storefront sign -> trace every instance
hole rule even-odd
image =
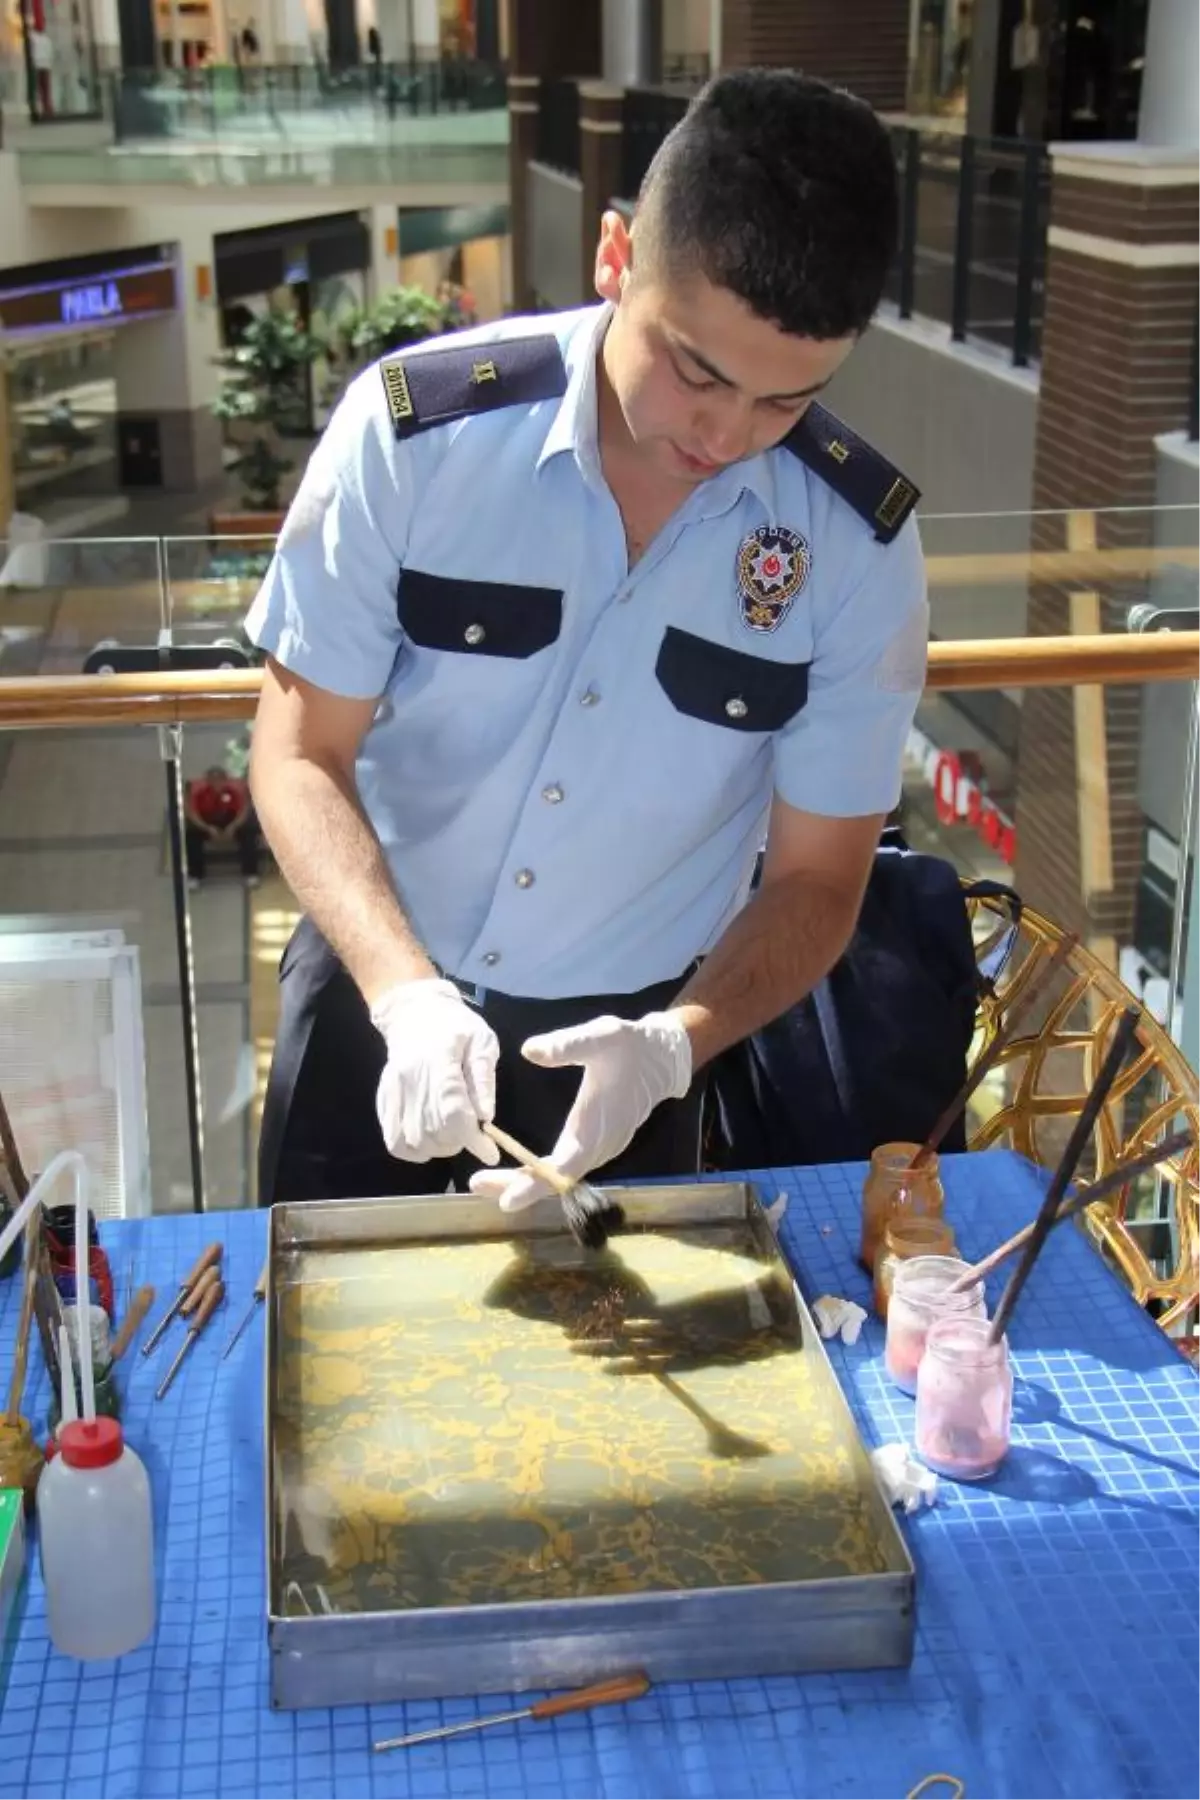
[[[44,282],[37,286],[0,293],[0,325],[6,333],[37,332],[126,323],[176,308],[175,271],[172,263],[139,267],[107,276],[64,282]]]
[[[967,824],[1010,868],[1015,864],[1016,848],[1015,826],[990,799],[964,767],[959,752],[940,749],[914,727],[910,732],[906,748],[910,760],[917,765],[933,791],[936,815],[942,825]]]

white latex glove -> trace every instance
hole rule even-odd
[[[387,1061],[377,1089],[377,1114],[387,1148],[393,1156],[412,1163],[453,1156],[465,1149],[487,1165],[499,1162],[499,1150],[479,1128],[480,1120],[491,1121],[495,1108],[495,1075],[499,1052],[498,1038],[480,1014],[468,1005],[452,982],[433,978],[398,984],[385,992],[371,1008],[371,1019],[387,1044]]]
[[[579,1066],[584,1071],[580,1089],[549,1160],[565,1174],[578,1179],[620,1154],[657,1105],[668,1098],[682,1098],[690,1088],[693,1052],[686,1028],[674,1014],[659,1011],[632,1022],[607,1015],[576,1027],[529,1038],[523,1046],[524,1057],[541,1067]],[[504,1211],[520,1211],[553,1191],[535,1175],[508,1171],[472,1176],[472,1192],[497,1200]]]

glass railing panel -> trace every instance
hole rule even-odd
[[[1195,1028],[1187,987],[1197,976],[1187,960],[1195,875],[1195,681],[1158,681],[926,691],[918,708],[905,775],[904,821],[912,846],[946,856],[964,877],[998,879],[1059,927],[1071,930],[1188,1055]],[[1022,640],[1039,636],[1086,637],[1166,626],[1197,629],[1198,512],[1193,506],[1151,509],[924,519],[922,528],[929,568],[932,636],[940,640]],[[971,1126],[985,1137],[1005,1122],[1001,1137],[1050,1165],[1057,1159],[1095,1064],[1081,1048],[1106,1003],[1094,987],[1060,1026],[1076,1042],[1047,1050],[1028,1099],[1023,1096],[1026,1063],[994,1073],[977,1098]],[[1160,1276],[1172,1270],[1178,1246],[1171,1187],[1153,1174],[1140,1179],[1125,1209],[1136,1247]],[[1157,1118],[1156,1136],[1173,1124],[1159,1112],[1172,1088],[1163,1058],[1126,1095],[1116,1115],[1125,1140]],[[1036,1036],[1046,1022],[1048,999],[1022,1030]],[[1091,1173],[1090,1148],[1079,1173]]]
[[[249,721],[186,725],[181,734],[185,848],[194,948],[207,1204],[221,1208],[254,1202],[255,1158],[263,1088],[274,1036],[277,917],[291,906],[254,819],[247,784]],[[253,658],[242,624],[273,552],[273,537],[190,537],[163,541],[164,588],[173,646],[209,648],[242,664]]]

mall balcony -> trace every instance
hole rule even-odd
[[[490,203],[503,197],[507,166],[508,119],[503,71],[498,65],[451,57],[416,57],[402,62],[380,61],[332,69],[308,62],[208,64],[185,69],[129,67],[85,75],[56,110],[54,90],[34,88],[25,110],[10,104],[4,145],[15,154],[15,180],[29,205],[40,208],[126,208],[158,201],[209,201],[218,188],[244,201],[269,197],[286,202],[317,188],[333,199],[351,190],[361,198],[386,193],[398,204]]]

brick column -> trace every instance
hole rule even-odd
[[[601,215],[621,192],[623,128],[623,90],[601,82],[585,81],[579,84],[580,111],[581,213],[581,290],[585,301],[594,296],[594,262]]]
[[[536,303],[529,275],[528,163],[536,158],[540,83],[542,77],[564,77],[594,74],[601,66],[601,0],[508,0],[508,17],[510,148],[512,303],[515,312],[527,311]]]
[[[601,0],[509,0],[509,67],[518,74],[556,77],[597,75],[602,66]]]
[[[881,110],[903,110],[907,102],[909,0],[721,0],[721,65],[725,68],[756,66],[791,67],[845,87]]]
[[[1151,508],[1156,494],[1155,435],[1183,429],[1187,418],[1197,306],[1197,168],[1194,154],[1122,145],[1064,145],[1055,150],[1046,275],[1041,379],[1034,475],[1033,509],[1061,516],[1033,520],[1033,549],[1143,548],[1153,540],[1146,514],[1121,517],[1093,512],[1097,508]],[[1132,936],[1134,895],[1141,864],[1141,813],[1137,802],[1142,690],[1136,687],[1029,690],[1022,707],[1018,768],[1018,887],[1029,903],[1079,932],[1108,961]],[[1087,586],[1082,582],[1030,586],[1029,635],[1121,631],[1138,592],[1132,580]]]
[[[529,162],[536,157],[538,125],[540,78],[535,75],[510,74],[507,81],[509,126],[511,297],[515,313],[527,312],[533,304],[532,288],[528,278],[529,250],[527,175]]]

